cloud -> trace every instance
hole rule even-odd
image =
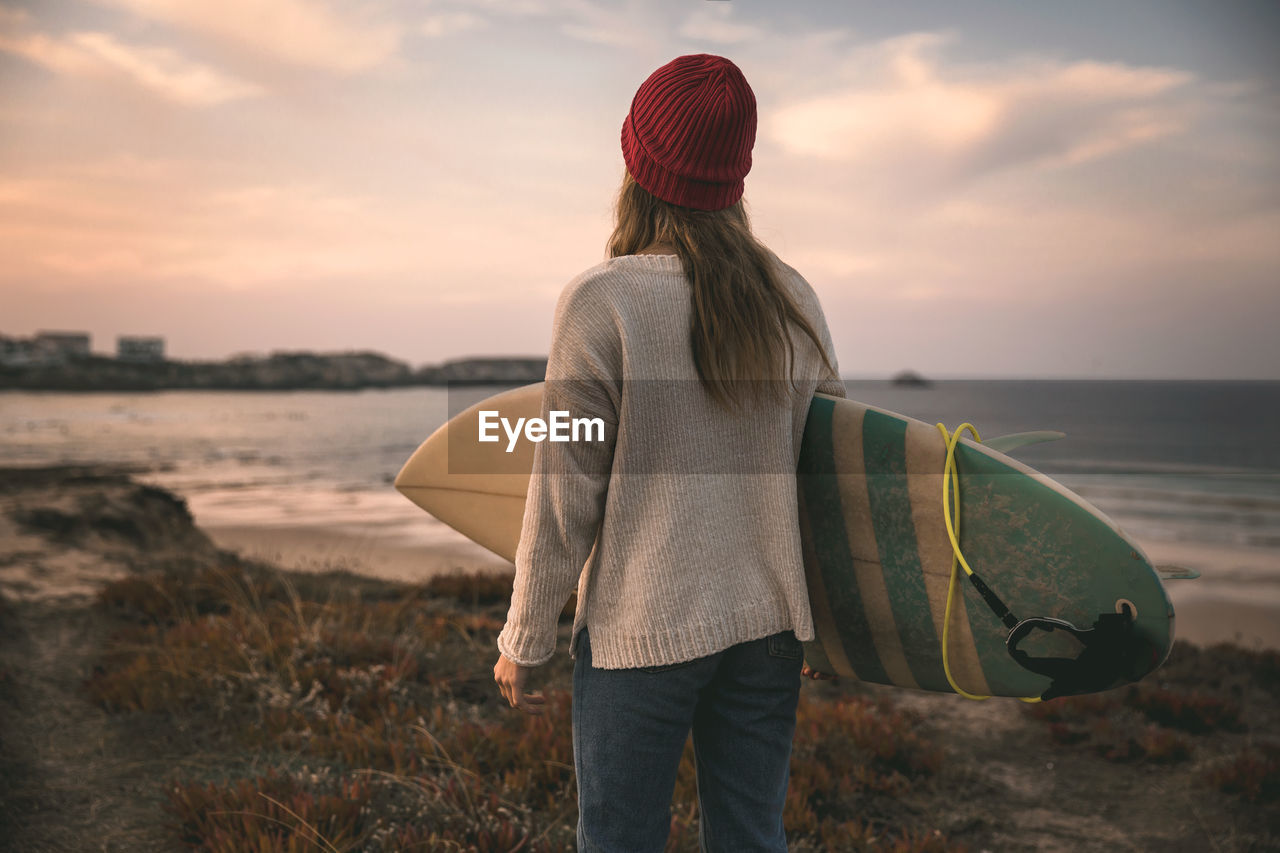
[[[346,187],[331,176],[286,178],[264,168],[256,181],[227,184],[215,178],[218,170],[202,159],[156,160],[111,155],[82,165],[60,164],[39,177],[0,176],[0,254],[7,262],[0,271],[0,290],[25,281],[49,287],[93,286],[110,278],[173,290],[297,292],[323,281],[343,281],[366,288],[372,299],[392,298],[399,287],[410,293],[446,293],[473,287],[493,302],[527,297],[531,287],[549,288],[552,300],[583,255],[546,242],[546,232],[526,226],[545,210],[545,200],[504,199],[503,207],[475,206],[476,187],[467,182],[431,181],[432,193],[379,194],[364,186]],[[591,234],[590,251],[595,252],[599,226],[571,210],[559,219],[578,234]],[[503,252],[493,253],[493,233],[504,233]],[[541,270],[529,275],[530,260]]]
[[[652,11],[630,3],[613,6],[601,5],[583,0],[563,0],[553,12],[565,19],[560,28],[563,34],[580,41],[622,48],[653,46],[659,42]]]
[[[282,62],[343,73],[359,72],[378,65],[396,53],[401,33],[399,26],[383,21],[369,20],[369,16],[338,11],[314,0],[133,0],[97,0],[97,2],[130,12],[142,18],[230,41]]]
[[[577,41],[614,47],[652,49],[660,44],[667,29],[664,10],[654,4],[632,0],[628,2],[594,2],[590,0],[441,0],[441,7],[460,11],[440,12],[439,17],[445,25],[468,18],[468,26],[483,25],[494,19],[541,19],[554,23],[561,34]],[[429,23],[423,32],[430,37],[435,35],[436,23]]]
[[[941,53],[948,38],[935,34],[915,34],[864,47],[848,65],[843,84],[783,104],[773,111],[769,127],[772,138],[790,153],[876,168],[914,162],[938,176],[966,177],[1021,165],[1060,166],[1093,160],[1183,130],[1186,118],[1169,96],[1192,81],[1191,75],[1178,70],[1086,61],[1070,62],[1011,60],[1003,64],[969,65],[948,62]]]
[[[707,41],[719,44],[734,44],[756,40],[762,37],[763,31],[759,27],[734,21],[732,17],[732,6],[728,3],[707,5],[690,15],[679,29],[679,35],[695,41]]]
[[[456,5],[460,5],[473,10],[477,9],[496,14],[518,17],[541,17],[551,14],[560,3],[555,0],[451,0]]]
[[[468,12],[447,12],[429,16],[423,20],[419,30],[423,35],[432,38],[445,37],[469,30],[487,26],[487,19]]]
[[[191,61],[172,49],[165,47],[129,45],[104,32],[76,32],[58,38],[39,33],[12,33],[15,24],[22,26],[28,22],[25,16],[6,15],[0,22],[0,50],[15,54],[60,74],[71,76],[95,76],[120,75],[170,101],[191,106],[208,106],[259,95],[263,90],[257,85],[225,73],[211,66]]]
[[[0,18],[0,50],[19,56],[61,74],[76,75],[92,73],[101,65],[75,45],[64,40],[56,39],[37,33],[20,34],[11,32],[15,24],[26,24],[26,16],[7,14]]]
[[[140,176],[93,176],[93,170],[38,180],[0,181],[0,250],[21,261],[5,272],[38,280],[91,281],[114,275],[139,282],[197,282],[237,291],[262,285],[292,288],[324,275],[364,279],[390,275],[413,267],[419,260],[408,229],[364,197],[335,191],[315,183],[257,184],[226,188],[202,188],[191,183],[199,164],[189,164],[185,171],[163,166]]]
[[[77,45],[123,73],[144,87],[170,100],[194,106],[205,106],[259,95],[263,90],[258,86],[222,73],[209,66],[190,62],[170,48],[128,46],[103,33],[78,33],[72,37]]]
[[[416,26],[419,32],[429,38],[437,38],[492,25],[514,24],[527,27],[536,23],[574,41],[648,53],[664,50],[684,13],[669,3],[655,3],[650,0],[489,0],[431,0],[431,12]],[[722,14],[695,15],[686,19],[684,26],[698,38],[714,41],[741,41],[760,36],[756,28],[735,23]],[[529,43],[538,43],[544,36],[531,30],[525,34]],[[97,0],[101,2],[142,2],[138,0]]]

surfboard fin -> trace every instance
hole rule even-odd
[[[1195,569],[1171,565],[1160,565],[1154,567],[1158,576],[1162,580],[1189,579],[1200,578],[1200,572]]]
[[[985,440],[981,443],[985,446],[1003,453],[1008,453],[1015,449],[1034,444],[1059,440],[1065,438],[1066,434],[1060,431],[1048,430],[1037,430],[1008,434]]]

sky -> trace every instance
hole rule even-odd
[[[163,334],[170,357],[206,359],[247,352],[375,350],[416,365],[465,356],[545,354],[556,295],[573,276],[601,261],[623,168],[618,132],[636,88],[656,68],[682,53],[720,53],[740,66],[757,95],[760,125],[745,196],[757,235],[808,279],[822,300],[844,376],[881,377],[909,368],[934,377],[1280,379],[1280,3],[1268,1],[1078,0],[1066,2],[821,2],[521,0],[0,0],[0,335],[85,329],[99,352],[113,350],[116,335]]]

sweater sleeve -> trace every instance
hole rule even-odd
[[[517,551],[515,581],[507,621],[496,642],[502,655],[523,666],[538,666],[554,656],[558,617],[577,582],[594,544],[603,517],[615,443],[621,390],[620,340],[606,301],[591,298],[589,282],[569,285],[556,308],[541,416],[548,423],[553,411],[568,412],[568,418],[599,420],[599,427],[589,427],[574,441],[542,441],[535,446],[534,460]]]

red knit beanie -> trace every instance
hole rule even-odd
[[[679,57],[656,71],[639,87],[622,127],[621,138],[625,163],[631,176],[646,190],[669,203],[701,210],[719,210],[733,205],[743,195],[744,179],[751,166],[751,153],[756,131],[756,105],[753,92],[738,67],[724,57],[700,54]]]

